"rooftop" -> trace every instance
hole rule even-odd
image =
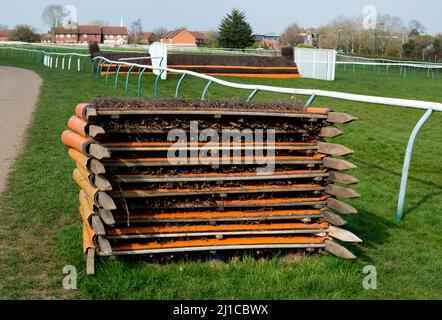
[[[128,33],[127,27],[113,26],[103,26],[102,28],[101,26],[102,32],[103,34],[110,35],[127,35]]]
[[[78,32],[81,34],[101,34],[101,26],[97,25],[79,25],[78,28]]]

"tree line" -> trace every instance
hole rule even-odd
[[[426,28],[418,20],[413,20],[408,23],[397,17],[386,14],[382,15],[378,15],[375,27],[371,29],[367,29],[363,27],[363,17],[357,17],[350,18],[344,17],[337,18],[326,25],[317,28],[307,29],[302,28],[295,23],[287,27],[281,35],[281,42],[283,45],[296,46],[304,43],[306,32],[313,32],[317,37],[317,48],[335,49],[348,54],[353,54],[365,56],[388,57],[393,58],[432,61],[442,59],[442,33],[434,36],[425,33]]]

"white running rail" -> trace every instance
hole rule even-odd
[[[102,57],[96,57],[92,60],[95,61],[102,60],[98,63],[105,63],[115,65],[122,65],[144,69],[156,70],[188,75],[203,79],[225,86],[238,89],[263,91],[286,94],[304,95],[339,99],[344,100],[361,102],[375,104],[379,104],[403,107],[409,108],[426,109],[430,108],[436,111],[442,111],[442,103],[417,100],[413,100],[372,96],[330,91],[310,89],[304,89],[288,88],[262,85],[244,84],[224,80],[211,76],[187,70],[168,68],[154,67],[150,65],[146,65],[126,62],[122,61],[115,61]]]

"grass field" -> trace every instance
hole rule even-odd
[[[364,240],[362,244],[348,247],[359,256],[357,261],[346,261],[330,256],[308,255],[256,261],[250,258],[226,263],[213,263],[201,261],[186,261],[161,265],[120,258],[114,260],[106,258],[98,260],[96,276],[86,277],[81,241],[81,221],[77,211],[77,188],[71,180],[73,166],[59,138],[76,104],[100,97],[123,96],[122,82],[119,89],[113,90],[113,78],[109,78],[109,84],[88,74],[48,69],[26,60],[0,57],[0,64],[32,69],[45,80],[33,122],[28,131],[26,145],[9,178],[7,189],[0,200],[0,298],[193,299],[293,299],[417,299],[442,298],[442,251],[439,246],[441,237],[439,233],[442,228],[442,167],[441,114],[434,114],[422,130],[416,142],[410,174],[405,220],[399,225],[394,220],[402,164],[407,138],[423,111],[318,98],[314,105],[332,107],[337,111],[348,112],[358,117],[359,121],[343,127],[346,135],[332,141],[345,144],[356,152],[348,159],[359,166],[353,173],[362,181],[355,188],[363,197],[350,202],[360,213],[350,218],[348,228]],[[424,72],[412,77],[386,76],[360,72],[355,75],[340,69],[335,82],[328,82],[300,79],[293,80],[231,79],[236,81],[302,88],[312,88],[433,101],[441,101],[442,80],[429,80]],[[65,265],[76,265],[79,274],[78,290],[68,291],[61,288],[63,276],[62,270]],[[378,290],[364,290],[362,284],[364,275],[361,271],[366,264],[377,267]],[[212,85],[208,98],[245,97],[251,92],[234,91]],[[206,83],[188,79],[181,92],[187,97],[197,97]],[[168,80],[160,82],[160,97],[172,97],[178,77],[170,76]],[[151,96],[153,92],[153,77],[143,77],[143,97]],[[276,101],[292,98],[270,94],[258,94],[257,100]],[[131,78],[129,96],[136,96],[135,76]]]

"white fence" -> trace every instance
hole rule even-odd
[[[410,61],[396,60],[377,58],[369,58],[354,56],[350,56],[338,54],[336,64],[347,65],[353,65],[376,66],[382,66],[389,67],[393,66],[400,67],[405,67],[421,69],[428,69],[433,70],[438,69],[442,69],[442,64],[440,63],[429,62],[421,61]]]
[[[355,62],[362,63],[389,63],[393,64],[394,63],[399,65],[404,64],[422,65],[427,66],[442,66],[442,63],[433,62],[429,61],[414,61],[396,60],[381,58],[369,58],[357,56],[340,54],[337,54],[337,61],[340,62],[346,62],[351,63]]]
[[[336,63],[336,50],[319,49],[299,48],[294,48],[294,60],[298,68],[299,72],[303,78],[309,78],[321,80],[325,80],[332,81],[335,79]]]

